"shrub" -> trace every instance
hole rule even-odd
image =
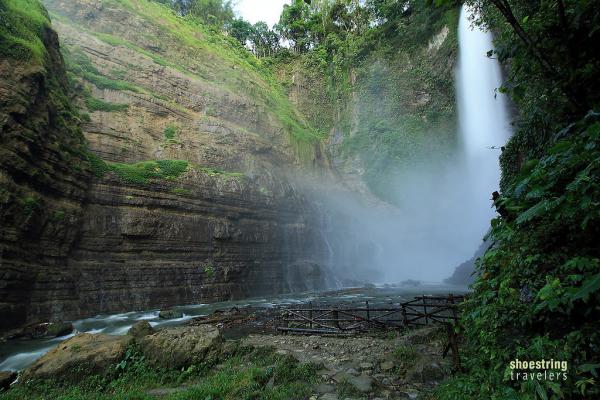
[[[86,106],[90,112],[98,111],[109,112],[115,112],[127,110],[130,106],[128,104],[124,104],[110,103],[96,98],[89,97],[85,101]],[[88,118],[89,120],[89,113]]]

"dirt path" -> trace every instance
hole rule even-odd
[[[311,399],[329,400],[342,399],[425,399],[427,395],[450,371],[449,360],[443,360],[440,355],[444,344],[444,335],[434,328],[426,328],[401,336],[394,334],[383,337],[356,336],[342,337],[278,335],[251,335],[243,340],[244,344],[255,346],[274,346],[279,354],[290,354],[302,362],[312,362],[323,366],[320,375],[322,382],[315,388],[315,392]]]

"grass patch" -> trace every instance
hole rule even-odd
[[[187,170],[189,163],[184,160],[160,160],[158,161],[145,161],[134,164],[118,163],[107,163],[108,170],[113,172],[125,182],[137,184],[145,184],[151,179],[175,179]]]
[[[32,196],[28,196],[19,200],[20,206],[21,204],[23,214],[28,216],[35,212],[37,210],[41,207],[40,200],[39,198]]]
[[[26,61],[32,60],[42,65],[46,55],[46,49],[43,39],[45,33],[44,31],[50,27],[50,22],[47,14],[45,10],[37,0],[3,0],[0,4],[0,58],[17,59],[15,60]]]
[[[63,50],[63,54],[68,71],[84,79],[93,84],[100,89],[106,89],[122,91],[126,90],[138,93],[145,93],[146,91],[142,88],[136,85],[121,79],[112,79],[101,74],[88,57],[80,48],[70,52],[66,47],[61,50]]]
[[[124,111],[130,108],[128,104],[111,103],[92,97],[88,97],[85,101],[86,106],[90,112],[100,111],[109,112],[115,112]]]
[[[337,386],[337,390],[340,398],[343,399],[349,398],[354,399],[362,399],[366,396],[352,385],[346,381],[341,381]]]
[[[417,350],[412,346],[403,346],[396,348],[393,353],[393,357],[404,364],[408,364],[413,363],[417,360],[418,356]]]
[[[243,180],[245,176],[243,173],[235,172],[226,172],[219,169],[207,167],[197,167],[197,171],[198,170],[212,177],[232,178],[241,181]]]
[[[177,195],[183,196],[190,195],[191,193],[191,191],[189,189],[181,188],[178,187],[171,190],[171,192]]]
[[[148,365],[141,354],[134,348],[130,349],[124,359],[112,368],[108,376],[94,376],[78,380],[73,386],[47,380],[30,381],[18,384],[8,391],[0,394],[0,399],[4,400],[31,399],[29,400],[54,399],[104,400],[113,399],[152,399],[146,392],[150,389],[160,387],[171,387],[190,386],[188,390],[162,397],[171,400],[211,399],[236,400],[249,400],[253,399],[276,400],[303,399],[308,397],[311,388],[317,381],[315,365],[299,363],[291,357],[276,355],[272,349],[258,349],[236,346],[218,359],[209,360],[182,370],[155,369]]]
[[[178,131],[178,127],[172,124],[169,124],[164,130],[164,136],[167,141],[172,141],[176,140]]]

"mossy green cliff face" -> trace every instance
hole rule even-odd
[[[436,7],[424,1],[411,2],[405,13],[363,34],[349,35],[344,42],[330,41],[316,49],[301,55],[284,58],[275,64],[278,75],[286,88],[290,99],[317,130],[327,133],[328,152],[333,166],[346,184],[355,190],[365,193],[371,192],[383,200],[396,204],[391,183],[398,180],[397,174],[416,168],[418,162],[430,163],[433,153],[435,158],[451,155],[457,141],[454,77],[458,48],[457,34],[458,8],[454,6]]]
[[[94,314],[227,299],[255,294],[283,292],[325,286],[325,277],[316,266],[324,250],[316,239],[318,226],[311,204],[286,178],[285,171],[327,164],[321,142],[260,63],[219,33],[177,16],[165,7],[145,0],[117,1],[46,1],[55,28],[59,33],[63,56],[45,10],[37,1],[23,2],[0,1],[2,24],[2,60],[0,66],[1,177],[0,208],[0,266],[1,330],[38,320],[73,318]],[[285,279],[290,268],[309,278],[292,286]]]
[[[37,1],[1,1],[0,6],[1,31],[0,90],[0,211],[0,269],[1,293],[0,299],[1,329],[28,321],[48,298],[60,298],[75,290],[64,267],[71,247],[76,239],[91,170],[86,157],[86,149],[77,114],[70,101],[67,80],[58,46],[58,37],[51,27],[47,14]]]

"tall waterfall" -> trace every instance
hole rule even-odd
[[[478,218],[483,230],[489,226],[489,219],[495,214],[488,201],[490,195],[498,186],[500,175],[498,160],[500,149],[510,136],[511,132],[507,110],[507,102],[504,95],[495,90],[501,86],[502,80],[500,65],[496,59],[487,57],[486,53],[493,48],[491,33],[472,25],[471,21],[473,16],[472,10],[463,5],[460,16],[458,33],[460,53],[457,81],[457,91],[460,131],[465,158],[467,178],[470,183],[470,198],[479,200],[471,203],[474,208],[470,212]]]
[[[391,197],[396,201],[394,207],[366,204],[362,198],[340,190],[317,185],[314,190],[316,199],[322,197],[323,211],[329,214],[322,239],[328,251],[324,265],[331,265],[340,278],[357,282],[389,283],[400,282],[409,278],[430,282],[439,282],[450,276],[456,267],[472,258],[480,246],[495,214],[491,200],[492,192],[498,188],[500,175],[499,161],[500,147],[505,144],[511,133],[505,96],[495,90],[503,83],[498,61],[487,57],[487,52],[493,48],[491,34],[471,26],[469,9],[463,8],[460,19],[459,34],[460,56],[456,79],[460,130],[458,143],[452,142],[441,148],[438,141],[443,139],[434,132],[416,146],[413,154],[407,154],[405,166],[396,170],[388,183]]]

